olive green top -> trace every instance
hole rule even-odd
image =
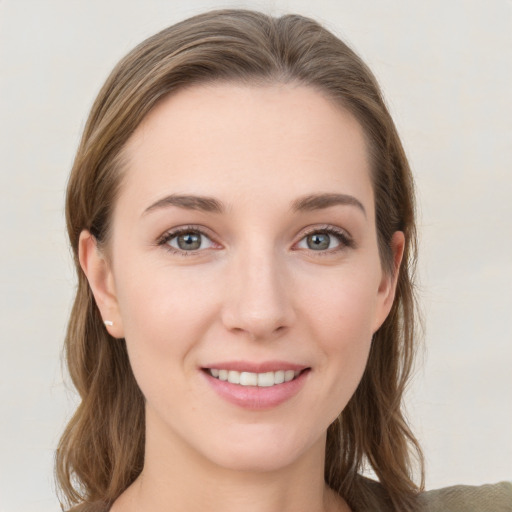
[[[471,486],[461,485],[425,492],[423,495],[423,500],[425,504],[425,512],[512,512],[512,482],[503,482],[493,485]]]
[[[459,485],[423,492],[420,496],[420,507],[418,512],[512,512],[512,482],[505,481],[500,483],[477,486]],[[363,484],[367,501],[366,506],[361,508],[358,512],[395,512],[391,506],[384,490],[380,483],[364,478]]]

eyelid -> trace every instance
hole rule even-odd
[[[166,250],[181,255],[194,255],[212,248],[208,248],[188,251],[181,250],[173,247],[168,244],[170,240],[184,233],[195,232],[209,239],[218,248],[222,248],[222,245],[217,241],[215,236],[210,229],[200,225],[192,225],[187,225],[177,226],[166,231],[156,240],[156,245],[161,246],[165,246]],[[302,241],[305,237],[315,233],[326,233],[335,237],[339,240],[339,245],[332,249],[317,251],[310,250],[319,254],[331,254],[347,248],[354,248],[356,245],[353,238],[348,231],[340,227],[328,224],[323,224],[309,226],[302,229],[297,240],[293,245],[292,249],[296,248],[297,244]]]
[[[355,243],[353,238],[348,231],[340,227],[328,224],[319,225],[309,226],[303,229],[300,234],[300,238],[294,243],[294,247],[309,235],[317,233],[325,233],[336,237],[340,245],[334,248],[321,251],[315,251],[311,250],[311,252],[316,252],[319,254],[331,254],[347,248],[355,248]]]
[[[171,252],[171,253],[185,256],[197,254],[212,248],[199,249],[187,251],[176,248],[169,245],[168,242],[179,235],[192,232],[197,233],[207,238],[220,249],[221,245],[216,240],[210,229],[200,225],[184,225],[172,228],[164,232],[156,241],[156,245],[161,246],[165,246],[165,249]]]

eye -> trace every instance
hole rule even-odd
[[[316,251],[323,251],[335,248],[339,246],[340,242],[337,238],[326,232],[317,232],[306,235],[298,244],[298,248],[304,249],[308,249]]]
[[[353,247],[353,242],[344,231],[329,227],[331,228],[319,229],[308,233],[297,243],[297,248],[310,250],[318,252],[327,251],[334,251],[339,250],[345,247]]]
[[[214,242],[205,234],[199,230],[187,228],[185,229],[176,230],[166,233],[159,243],[161,245],[166,245],[174,252],[180,253],[195,252],[215,247]]]

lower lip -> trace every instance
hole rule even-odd
[[[296,395],[301,390],[305,383],[310,370],[306,368],[299,376],[288,382],[267,387],[251,386],[244,386],[221,380],[212,376],[206,371],[202,371],[209,385],[224,399],[233,404],[246,409],[257,410],[271,409],[287,401]]]

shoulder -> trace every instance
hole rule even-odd
[[[422,512],[512,512],[512,482],[502,482],[497,484],[477,486],[458,485],[440,489],[423,492],[419,495],[418,510]],[[356,507],[357,510],[367,512],[393,512],[393,508],[390,503],[384,488],[379,482],[361,476],[357,482],[365,496],[365,503]]]
[[[426,512],[512,512],[512,482],[501,482],[501,483],[490,485],[474,486],[460,485],[424,492],[420,498]]]

